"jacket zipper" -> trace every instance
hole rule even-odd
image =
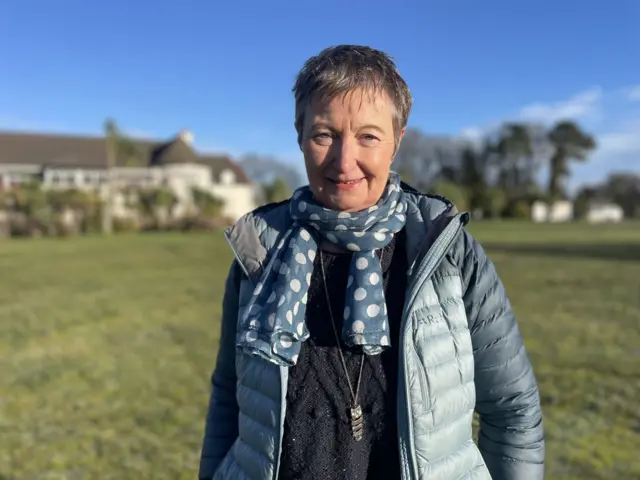
[[[464,214],[457,214],[449,223],[433,243],[423,248],[418,254],[419,264],[408,291],[409,295],[405,304],[402,321],[400,328],[401,338],[399,346],[400,364],[401,370],[400,374],[403,384],[398,390],[398,420],[400,433],[399,438],[399,448],[404,480],[418,479],[417,465],[414,453],[413,426],[410,407],[408,403],[410,394],[408,384],[406,362],[407,362],[405,345],[410,338],[407,326],[411,310],[421,286],[430,278],[466,223],[468,216]],[[421,385],[424,389],[424,379],[420,376]],[[404,405],[405,415],[401,414]],[[426,253],[420,258],[426,247]]]

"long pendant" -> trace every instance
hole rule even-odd
[[[364,418],[362,410],[360,405],[356,405],[349,409],[350,417],[350,421],[352,430],[352,434],[355,440],[359,441],[363,438],[364,424]]]

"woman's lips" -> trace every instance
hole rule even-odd
[[[335,185],[337,189],[344,190],[350,190],[359,187],[364,180],[364,177],[359,179],[349,180],[341,180],[329,179],[331,183]]]

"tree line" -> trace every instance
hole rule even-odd
[[[575,199],[575,210],[578,217],[584,216],[590,204],[601,201],[611,201],[621,207],[625,218],[632,219],[640,218],[640,175],[633,172],[619,172],[610,174],[602,183],[583,187],[577,192]]]
[[[531,205],[536,201],[552,202],[567,198],[566,181],[571,171],[571,162],[584,162],[596,147],[595,138],[573,121],[561,121],[549,128],[538,125],[511,122],[506,123],[474,140],[459,138],[440,138],[429,136],[416,129],[407,130],[395,159],[395,168],[410,183],[420,190],[442,194],[454,202],[459,209],[478,213],[486,218],[529,218]],[[548,172],[546,182],[540,182],[542,168]]]

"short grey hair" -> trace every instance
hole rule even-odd
[[[351,45],[340,45],[327,48],[307,60],[298,75],[292,90],[295,97],[295,126],[298,136],[298,143],[301,144],[304,125],[304,113],[308,104],[315,99],[325,101],[361,88],[372,93],[384,91],[388,94],[395,108],[394,125],[395,142],[397,147],[400,133],[407,124],[412,105],[412,96],[406,83],[398,71],[393,58],[384,52],[367,46]]]

